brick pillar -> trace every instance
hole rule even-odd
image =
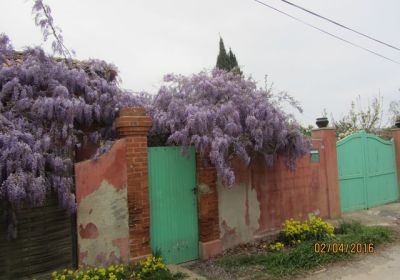
[[[331,128],[322,128],[318,129],[314,129],[312,132],[312,139],[322,139],[322,144],[320,148],[321,164],[325,165],[324,167],[326,176],[326,180],[328,197],[328,202],[329,218],[337,218],[341,216],[340,199],[339,185],[338,170],[337,155],[336,150],[336,134],[335,129]]]
[[[397,177],[399,190],[400,192],[400,128],[395,128],[391,130],[392,137],[395,145],[395,153],[397,170]]]
[[[217,180],[216,169],[210,165],[205,167],[204,160],[196,153],[196,161],[198,193],[199,226],[199,239],[200,259],[207,259],[216,255],[222,251],[222,247],[220,239],[219,222],[218,203]]]
[[[130,260],[135,261],[139,260],[151,254],[150,243],[150,214],[149,199],[148,180],[147,157],[147,135],[152,123],[150,117],[146,116],[144,108],[124,108],[120,110],[120,116],[116,119],[115,124],[119,137],[124,138],[126,142],[127,181],[128,204],[129,222],[129,244]]]

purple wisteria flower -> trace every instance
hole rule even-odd
[[[300,131],[299,125],[280,109],[272,98],[273,96],[268,90],[256,87],[257,85],[252,79],[226,72],[222,70],[215,69],[210,72],[204,72],[186,77],[181,75],[167,74],[164,79],[165,83],[154,98],[151,114],[154,123],[150,135],[156,135],[162,132],[168,135],[167,144],[171,144],[187,146],[194,145],[197,151],[208,157],[216,168],[218,175],[228,187],[234,184],[235,178],[230,162],[233,157],[239,157],[244,163],[249,164],[256,152],[263,155],[267,164],[272,165],[276,160],[278,156],[284,157],[289,168],[293,170],[297,159],[304,155],[308,151],[309,144]]]
[[[51,192],[57,195],[59,204],[73,213],[76,209],[72,175],[75,149],[82,145],[84,131],[94,126],[99,129],[88,136],[90,142],[97,143],[115,139],[115,131],[112,125],[119,109],[126,106],[145,106],[151,99],[143,93],[137,96],[119,88],[116,75],[116,67],[99,60],[68,63],[48,56],[40,48],[28,49],[19,54],[13,50],[8,38],[4,34],[0,36],[0,200],[6,214],[5,218],[9,225],[9,236],[16,236],[16,223],[14,211],[22,206],[39,206],[44,204],[47,195]],[[40,9],[41,1],[35,1],[36,8]],[[40,22],[45,26],[47,22]]]

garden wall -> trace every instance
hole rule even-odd
[[[262,157],[257,158],[247,167],[238,160],[233,163],[236,177],[236,184],[231,188],[227,188],[217,183],[220,238],[222,249],[226,249],[238,244],[260,238],[279,229],[285,219],[294,218],[302,220],[307,219],[308,215],[312,213],[317,214],[325,218],[340,216],[340,205],[337,173],[335,131],[330,129],[314,130],[312,145],[314,150],[319,150],[320,162],[312,162],[308,154],[297,162],[296,172],[292,172],[287,169],[284,162],[280,160],[272,167],[267,167]]]
[[[234,245],[260,238],[278,229],[286,218],[306,219],[310,213],[332,218],[340,216],[340,202],[338,182],[336,151],[336,135],[333,129],[313,130],[312,141],[313,149],[319,153],[319,160],[312,162],[308,154],[297,162],[296,172],[290,172],[280,159],[273,167],[267,167],[261,158],[255,158],[248,168],[238,161],[233,162],[237,181],[236,185],[229,189],[219,183],[215,169],[210,165],[204,165],[204,160],[197,155],[196,178],[197,176],[199,246],[200,258],[207,259]],[[76,189],[78,205],[78,230],[79,264],[104,265],[116,262],[138,261],[151,254],[150,241],[150,202],[148,184],[147,133],[151,126],[151,119],[146,116],[143,108],[122,108],[115,124],[120,139],[109,152],[96,161],[87,161],[76,164]]]
[[[146,116],[143,108],[122,108],[115,124],[118,134],[121,139],[115,142],[111,149],[97,160],[88,160],[75,164],[75,181],[77,205],[77,221],[79,264],[95,266],[104,266],[115,263],[126,263],[143,259],[150,254],[150,218],[147,161],[147,134],[151,124],[151,119]],[[82,150],[86,158],[93,153],[94,149]]]
[[[128,217],[127,184],[126,144],[124,139],[115,142],[110,151],[102,156],[97,160],[89,160],[81,162],[75,165],[77,210],[77,224],[79,263],[87,265],[105,266],[116,263],[125,263],[129,262],[129,236]]]

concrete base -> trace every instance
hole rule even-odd
[[[133,263],[137,263],[147,258],[148,257],[152,256],[151,254],[147,254],[147,255],[138,256],[136,257],[130,258],[130,262]]]
[[[188,269],[188,268],[181,265],[172,264],[168,264],[167,267],[171,272],[171,273],[175,274],[180,272],[186,275],[185,279],[188,280],[208,280],[204,277],[199,275],[193,271]]]
[[[222,240],[219,239],[215,240],[207,242],[199,242],[199,246],[200,258],[203,260],[205,260],[215,256],[221,253],[222,251],[222,246],[221,241]]]
[[[254,235],[254,241],[257,242],[264,240],[273,242],[278,236],[280,232],[280,229],[276,229],[278,230],[268,231],[266,231],[258,233],[259,234]]]

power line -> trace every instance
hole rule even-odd
[[[336,25],[348,30],[356,33],[357,34],[362,36],[379,43],[391,48],[396,49],[394,50],[400,51],[400,48],[390,44],[374,38],[361,32],[344,25],[338,22],[331,19],[325,17],[312,11],[298,5],[289,1],[285,0],[279,0],[285,3],[295,7],[302,10],[315,16],[323,19]]]
[[[396,64],[400,65],[400,62],[397,61],[380,54],[374,51],[357,44],[353,43],[352,42],[340,37],[322,29],[302,20],[289,14],[271,6],[265,3],[258,0],[252,0],[254,1],[269,8],[287,16],[310,27],[315,29],[325,34],[347,43],[353,46],[364,50],[379,57],[392,62]]]

